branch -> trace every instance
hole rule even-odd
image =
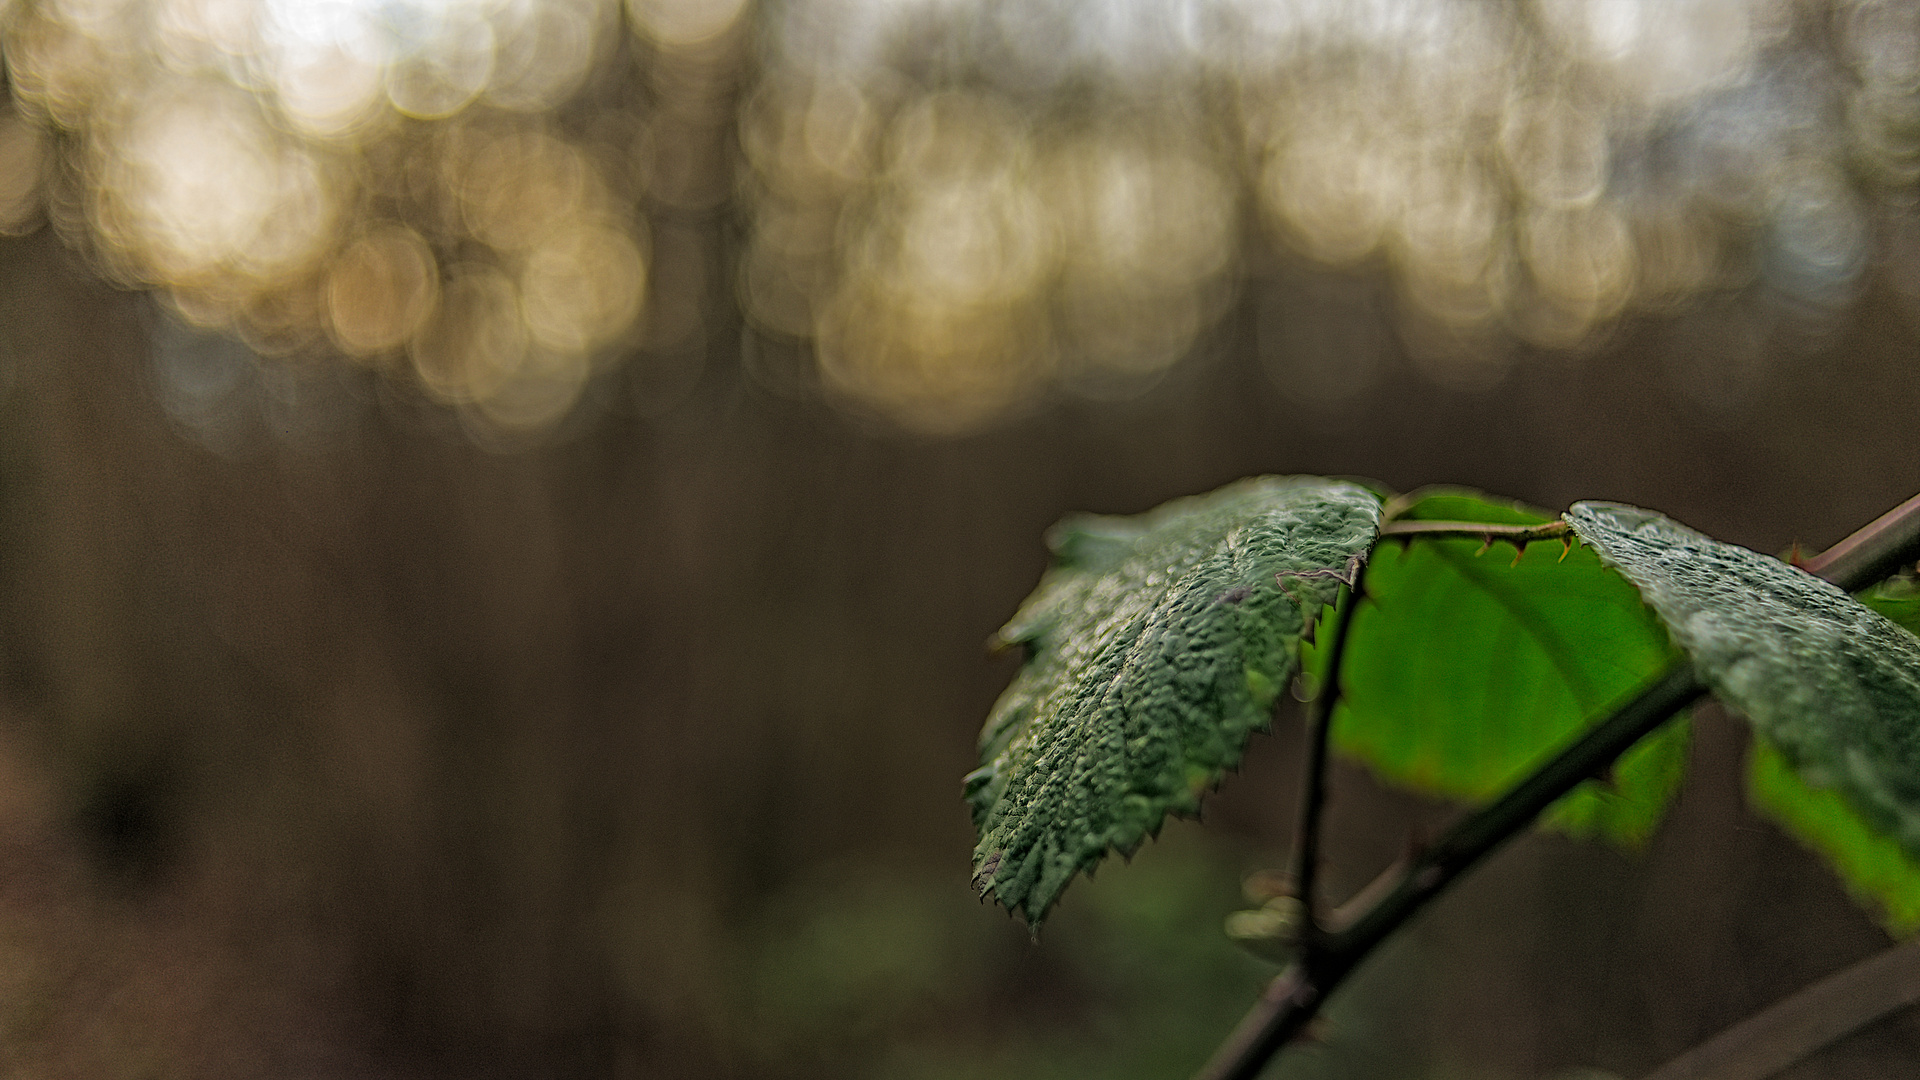
[[[1253,1080],[1273,1054],[1311,1021],[1322,1001],[1377,945],[1478,860],[1526,827],[1541,811],[1583,781],[1601,774],[1622,752],[1706,692],[1689,663],[1682,661],[1613,715],[1493,803],[1461,819],[1424,853],[1409,862],[1385,896],[1348,928],[1327,937],[1324,949],[1305,951],[1300,961],[1281,973],[1200,1075],[1203,1080]]]
[[[1478,539],[1489,545],[1496,540],[1514,543],[1520,547],[1531,541],[1549,539],[1564,539],[1570,535],[1572,529],[1566,522],[1558,520],[1535,525],[1496,524],[1456,521],[1394,520],[1381,526],[1381,537],[1410,538],[1415,536]]]
[[[1463,817],[1429,849],[1409,862],[1379,902],[1348,926],[1322,938],[1312,934],[1304,941],[1301,959],[1281,972],[1199,1075],[1197,1080],[1254,1080],[1271,1056],[1301,1031],[1328,996],[1372,950],[1472,865],[1526,827],[1544,809],[1583,781],[1602,775],[1623,752],[1706,692],[1689,662],[1683,660],[1669,667],[1656,681],[1490,805]],[[1849,591],[1859,591],[1920,557],[1920,496],[1914,497],[1812,560],[1822,576]],[[1441,523],[1394,522],[1389,525],[1433,525]]]
[[[1809,572],[1842,585],[1852,591],[1859,591],[1890,576],[1920,558],[1920,495],[1916,495],[1801,566]]]
[[[1309,745],[1303,781],[1302,803],[1297,822],[1293,892],[1303,905],[1304,917],[1301,921],[1302,940],[1311,947],[1320,934],[1319,908],[1315,898],[1322,816],[1325,802],[1326,766],[1333,714],[1340,694],[1340,672],[1354,611],[1363,596],[1362,578],[1356,575],[1351,588],[1342,587],[1335,604],[1325,681],[1313,703],[1309,717]]]
[[[1920,1003],[1920,940],[1913,940],[1878,953],[1821,980],[1737,1024],[1646,1076],[1643,1080],[1766,1080],[1839,1038],[1904,1007]]]

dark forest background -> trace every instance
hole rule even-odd
[[[1219,313],[1165,373],[1120,395],[1025,391],[1019,406],[940,434],[839,394],[815,375],[810,340],[759,326],[736,299],[754,203],[727,121],[709,200],[653,201],[651,311],[691,305],[697,331],[625,338],[564,419],[534,438],[489,441],[407,379],[306,354],[234,360],[235,336],[182,323],[158,286],[125,288],[72,233],[33,224],[0,248],[0,1068],[18,1077],[1136,1077],[1185,1075],[1232,1024],[1270,970],[1220,934],[1244,873],[1285,861],[1298,716],[1285,710],[1205,815],[1071,891],[1039,942],[967,888],[971,828],[958,794],[980,723],[1012,667],[982,644],[1039,578],[1044,527],[1068,511],[1133,512],[1252,473],[1318,473],[1471,485],[1554,508],[1583,497],[1632,501],[1763,552],[1825,546],[1920,488],[1920,331],[1890,255],[1875,255],[1837,312],[1808,321],[1756,280],[1606,320],[1574,349],[1499,337],[1509,364],[1491,380],[1440,380],[1411,354],[1386,261],[1330,269],[1270,242],[1254,217]],[[1709,707],[1699,714],[1687,787],[1647,850],[1627,853],[1547,834],[1523,838],[1426,914],[1339,999],[1322,1043],[1275,1068],[1274,1076],[1537,1078],[1582,1065],[1639,1073],[1887,940],[1814,858],[1742,805],[1744,726]],[[1355,888],[1450,808],[1381,789],[1342,765],[1333,802],[1334,887]],[[1920,1020],[1899,1015],[1842,1042],[1788,1076],[1883,1078],[1911,1066]],[[186,424],[175,399],[183,367],[218,383],[222,425]],[[1339,394],[1300,391],[1346,364],[1370,374]],[[759,71],[748,49],[722,100],[744,101]],[[617,74],[566,107],[590,117]]]

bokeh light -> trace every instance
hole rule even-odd
[[[328,267],[325,289],[326,309],[333,340],[347,355],[376,356],[397,350],[413,337],[425,318],[437,305],[439,273],[432,251],[416,232],[401,226],[384,226],[349,244]]]
[[[0,113],[0,233],[10,233],[32,228],[38,215],[42,174],[45,167],[46,146],[42,131],[9,107]]]
[[[1875,242],[1866,195],[1842,177],[1853,154],[1894,185],[1920,178],[1920,33],[1906,4],[1701,0],[1484,4],[1463,0],[1186,4],[889,4],[818,0],[775,8],[765,78],[741,122],[758,220],[740,275],[744,310],[767,333],[818,338],[829,382],[872,406],[949,426],[956,414],[927,404],[948,397],[1019,404],[1047,383],[1082,393],[1125,392],[1185,354],[1229,306],[1242,266],[1279,256],[1391,277],[1404,352],[1440,382],[1485,386],[1517,355],[1512,346],[1581,351],[1630,312],[1674,313],[1692,297],[1761,280],[1808,312],[1836,314],[1852,299]],[[1846,96],[1856,147],[1819,132],[1820,97]],[[1337,400],[1322,364],[1309,398]],[[1836,56],[1823,24],[1841,28]]]
[[[1701,297],[1754,288],[1802,324],[1840,318],[1875,273],[1907,266],[1890,238],[1909,235],[1920,168],[1920,20],[1903,0],[1364,0],[1205,0],[1187,3],[958,0],[42,0],[2,8],[10,99],[0,113],[0,233],[51,222],[116,281],[161,292],[184,320],[235,335],[260,356],[344,359],[407,381],[481,426],[531,431],[565,416],[586,384],[630,356],[677,372],[713,340],[711,269],[724,266],[751,331],[810,348],[829,399],[930,431],[966,431],[1060,393],[1108,397],[1145,391],[1281,265],[1381,278],[1399,350],[1437,382],[1485,387],[1530,351],[1587,352],[1625,317],[1679,317]],[[733,221],[746,229],[679,232],[675,259],[694,279],[658,271],[654,240],[691,223]],[[1307,400],[1342,401],[1323,362]],[[1380,369],[1355,361],[1351,383],[1363,387]],[[1259,302],[1257,322],[1288,306]]]
[[[115,280],[161,292],[178,319],[238,337],[259,363],[359,362],[405,380],[489,430],[538,430],[568,413],[600,356],[642,320],[648,273],[643,174],[629,162],[630,147],[555,125],[555,114],[618,49],[619,8],[610,0],[121,0],[51,0],[10,13],[5,40],[12,108],[0,119],[0,229],[29,228],[43,199],[47,218]],[[642,127],[649,103],[598,112],[599,132]],[[67,150],[65,169],[48,169],[48,141]]]

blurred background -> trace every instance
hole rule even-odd
[[[8,1076],[113,1078],[1182,1077],[1197,1067],[1273,971],[1221,935],[1244,873],[1285,861],[1299,717],[1286,711],[1206,814],[1070,891],[1039,941],[968,890],[971,829],[959,795],[979,725],[1013,667],[982,644],[1039,578],[1044,527],[1068,510],[1131,512],[1256,472],[1471,484],[1554,508],[1588,496],[1640,503],[1759,550],[1825,546],[1920,488],[1920,5],[1833,0],[0,0],[7,94],[0,117],[0,971],[0,1062]],[[1536,1078],[1587,1065],[1633,1076],[1888,940],[1817,862],[1742,805],[1743,726],[1708,708],[1695,729],[1692,775],[1665,828],[1639,853],[1537,835],[1509,847],[1375,959],[1279,1077]],[[1332,885],[1354,889],[1452,808],[1381,790],[1347,765],[1335,777]],[[1920,1020],[1889,1018],[1801,1065],[1791,1077],[1883,1077],[1911,1069]]]

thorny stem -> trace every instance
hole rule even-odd
[[[1339,675],[1354,611],[1364,594],[1364,569],[1355,575],[1353,588],[1342,586],[1334,606],[1325,681],[1314,700],[1309,717],[1309,744],[1295,844],[1295,863],[1292,874],[1294,893],[1305,909],[1302,932],[1306,940],[1319,937],[1318,907],[1315,899],[1321,829],[1320,822],[1325,803],[1326,763],[1333,715],[1340,691]]]
[[[1463,817],[1428,849],[1409,861],[1380,900],[1348,926],[1330,934],[1310,933],[1303,937],[1301,957],[1278,975],[1199,1075],[1197,1080],[1254,1080],[1273,1054],[1300,1033],[1328,996],[1374,949],[1461,874],[1528,825],[1544,809],[1583,781],[1601,775],[1620,755],[1707,691],[1687,660],[1670,666],[1656,681],[1490,805]],[[1821,576],[1849,591],[1859,591],[1920,558],[1920,496],[1914,497],[1806,564]]]
[[[1388,522],[1381,527],[1381,537],[1408,538],[1419,536],[1433,538],[1460,538],[1479,539],[1489,545],[1496,540],[1523,545],[1529,541],[1562,538],[1570,536],[1571,528],[1565,521],[1555,521],[1534,525],[1495,524],[1455,521],[1396,520]]]

